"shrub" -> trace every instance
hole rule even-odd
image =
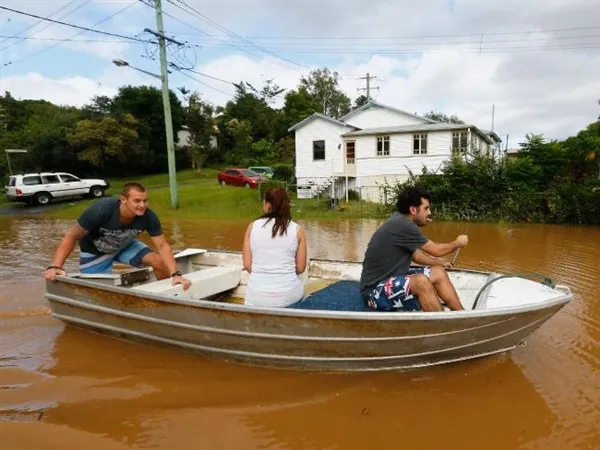
[[[274,179],[282,181],[289,183],[293,183],[293,179],[295,174],[293,165],[289,164],[278,164],[273,166],[274,175],[273,176]]]

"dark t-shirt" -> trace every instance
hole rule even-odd
[[[156,214],[148,208],[143,216],[136,216],[129,225],[121,225],[119,215],[120,199],[100,199],[82,213],[78,220],[79,225],[89,232],[79,242],[81,251],[98,255],[117,252],[126,247],[142,232],[147,231],[151,237],[162,235],[161,224]]]
[[[360,283],[360,292],[365,299],[379,282],[392,276],[405,275],[410,267],[413,253],[428,241],[416,224],[400,213],[395,213],[374,233],[368,245],[365,255]]]

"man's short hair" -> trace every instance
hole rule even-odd
[[[134,190],[140,192],[146,192],[146,188],[142,185],[140,183],[134,182],[129,182],[124,185],[121,192],[121,195],[127,198],[129,195],[129,191]]]
[[[428,191],[424,189],[416,187],[409,187],[400,192],[397,199],[396,208],[399,213],[404,214],[409,214],[410,210],[410,207],[418,207],[422,204],[422,199],[426,199],[431,202],[431,197]]]

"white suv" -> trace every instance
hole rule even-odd
[[[104,180],[98,179],[81,179],[69,173],[55,172],[44,172],[40,173],[34,173],[22,174],[10,176],[9,180],[5,188],[7,199],[11,201],[22,202],[30,204],[48,204],[54,199],[76,196],[91,197],[95,198],[103,196],[105,191],[109,187],[109,183]]]

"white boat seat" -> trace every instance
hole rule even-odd
[[[488,299],[492,285],[488,285],[481,294],[477,306],[476,304],[476,309],[480,310],[481,309],[486,309],[488,305],[487,304]],[[501,276],[499,273],[491,272],[485,281],[482,286]]]
[[[139,285],[131,288],[132,290],[171,296],[200,299],[224,292],[236,288],[240,282],[243,268],[215,266],[184,274],[184,277],[191,281],[192,284],[188,290],[184,291],[182,285],[177,285],[173,286],[171,278]]]

